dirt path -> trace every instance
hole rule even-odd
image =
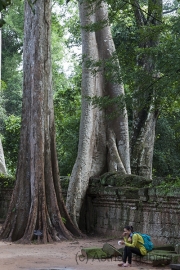
[[[79,259],[79,256],[83,247],[102,247],[105,242],[111,243],[114,247],[118,248],[117,239],[88,238],[72,241],[67,241],[59,243],[43,245],[33,244],[29,245],[25,245],[2,242],[0,242],[0,270],[36,270],[34,269],[43,270],[76,270],[80,269],[87,270],[116,270],[121,268],[117,266],[118,261],[114,259],[100,260],[94,259],[85,260]],[[160,269],[166,269],[163,267],[156,268],[149,265],[144,264],[140,264],[133,262],[133,268],[128,268],[134,270],[153,269],[151,270]],[[165,267],[168,269],[171,269],[169,267]]]

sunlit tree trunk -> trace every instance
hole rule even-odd
[[[138,0],[132,0],[131,2],[133,7],[137,25],[141,31],[146,31],[147,33],[151,26],[151,33],[150,30],[146,38],[141,40],[139,47],[146,50],[138,56],[137,63],[139,67],[143,70],[144,77],[137,78],[137,87],[134,92],[133,127],[133,134],[131,142],[131,163],[132,173],[150,178],[152,178],[152,169],[153,155],[155,135],[155,131],[156,123],[158,115],[158,109],[155,105],[155,90],[154,86],[152,82],[158,79],[158,72],[156,69],[156,62],[155,57],[149,49],[154,48],[158,45],[159,39],[159,31],[156,26],[161,24],[162,18],[162,0],[148,0],[148,12],[146,17],[140,7]],[[145,83],[147,81],[150,83]]]
[[[79,1],[79,11],[81,24],[83,64],[82,81],[82,110],[80,128],[78,152],[77,158],[71,174],[67,197],[67,208],[75,224],[78,224],[80,211],[87,188],[90,177],[101,174],[108,171],[118,171],[124,174],[130,173],[129,140],[127,112],[124,103],[121,110],[110,121],[107,117],[118,111],[114,103],[110,107],[101,110],[99,107],[93,107],[91,103],[87,100],[87,96],[92,97],[101,97],[108,96],[111,98],[119,96],[123,98],[124,94],[123,84],[112,76],[120,71],[119,63],[115,54],[115,49],[108,20],[107,6],[103,1],[99,7],[98,1],[92,4],[87,1]],[[104,27],[97,31],[84,29],[95,23],[105,23]],[[108,61],[112,61],[114,59],[113,66],[115,73],[110,67],[108,70]],[[108,78],[109,71],[112,75]],[[96,63],[102,63],[98,66]]]
[[[28,1],[25,1],[24,43],[23,68],[24,73],[23,94],[22,123],[19,154],[17,170],[16,182],[7,216],[0,235],[1,239],[6,239],[12,241],[18,241],[22,243],[28,243],[34,238],[34,229],[43,235],[38,236],[38,240],[44,243],[59,240],[72,238],[72,234],[79,235],[81,234],[77,228],[73,225],[65,208],[61,192],[55,142],[54,117],[52,93],[51,58],[51,51],[50,47],[51,35],[51,0],[35,0],[32,8],[29,6]],[[63,222],[62,217],[66,219],[66,226]]]
[[[6,174],[7,173],[7,169],[6,168],[4,155],[2,143],[1,138],[0,139],[0,173]],[[1,62],[2,48],[2,32],[0,27],[0,91],[1,89],[1,64],[2,60]],[[0,20],[1,18],[1,11],[0,13]]]
[[[1,138],[0,139],[0,173],[5,174],[7,173],[7,169],[6,168],[4,154],[2,145]]]

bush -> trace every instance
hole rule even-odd
[[[15,177],[10,175],[8,175],[0,174],[0,188],[14,188],[15,181]]]

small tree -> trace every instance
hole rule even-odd
[[[7,239],[11,241],[18,241],[24,243],[29,243],[33,238],[34,230],[38,230],[41,235],[38,239],[45,243],[72,237],[72,234],[81,235],[80,231],[73,225],[64,205],[60,186],[58,166],[56,152],[52,90],[51,61],[51,51],[50,47],[51,33],[51,0],[36,0],[31,8],[27,0],[25,2],[24,42],[23,69],[24,73],[23,94],[22,123],[20,141],[20,145],[16,178],[16,182],[9,208],[7,216],[0,235],[1,239]],[[66,221],[66,227],[63,223],[62,216]]]

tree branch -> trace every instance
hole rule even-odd
[[[159,23],[162,23],[162,0],[149,0],[148,3],[148,12],[147,23],[151,24],[156,25]]]
[[[136,17],[137,23],[141,26],[146,25],[147,23],[147,21],[144,15],[145,14],[149,16],[147,17],[154,19],[158,22],[162,23],[162,19],[158,19],[156,15],[156,17],[148,12],[142,9],[139,4],[136,0],[122,0],[126,3],[131,4],[132,8],[133,6],[134,12],[136,11],[137,16],[139,13],[140,18],[142,18],[142,22],[141,20],[139,20],[138,21],[138,16]],[[143,23],[141,24],[139,24],[140,21]]]
[[[143,26],[147,23],[147,21],[141,8],[140,7],[139,2],[136,0],[130,0],[130,2],[133,8],[135,16],[136,21],[138,25]]]
[[[171,10],[163,11],[163,14],[168,14],[178,10],[178,7],[172,9]]]

